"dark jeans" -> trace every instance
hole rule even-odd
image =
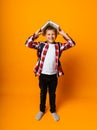
[[[56,104],[55,106],[56,93],[57,81],[58,83],[57,75],[56,74],[52,75],[48,75],[42,74],[39,76],[39,80],[40,92],[40,111],[45,112],[45,109],[46,105],[45,107],[46,101],[47,89],[49,93],[49,95],[50,109],[51,113],[56,112]]]

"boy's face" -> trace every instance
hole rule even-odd
[[[54,30],[47,30],[45,35],[47,42],[52,44],[53,43],[54,43],[56,38],[56,34]]]

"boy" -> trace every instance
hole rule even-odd
[[[39,76],[39,80],[40,94],[40,112],[36,115],[36,119],[39,120],[41,119],[45,112],[45,107],[46,101],[47,89],[49,93],[50,111],[55,121],[57,121],[61,118],[57,115],[56,110],[56,106],[55,102],[56,96],[56,89],[58,81],[58,76],[62,75],[63,73],[59,59],[61,52],[72,47],[76,44],[75,43],[63,30],[59,28],[58,32],[55,27],[49,26],[45,28],[43,32],[42,31],[41,29],[40,29],[30,37],[28,39],[26,42],[26,46],[30,47],[31,48],[37,49],[38,51],[42,43],[43,45],[43,47],[39,57],[39,59],[34,69],[35,74],[38,76]],[[66,43],[61,43],[55,42],[58,33],[63,36],[63,38],[68,42]],[[38,38],[42,33],[45,37],[46,38],[46,42],[35,42],[34,40]]]

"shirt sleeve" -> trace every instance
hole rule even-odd
[[[25,43],[26,46],[30,48],[38,49],[40,42],[35,42],[34,40],[38,38],[39,37],[34,36],[36,35],[34,33],[33,35],[29,37]]]
[[[74,46],[75,46],[75,42],[71,39],[68,39],[66,43],[62,43],[60,47],[60,51],[66,50]],[[65,39],[64,36],[63,38]]]

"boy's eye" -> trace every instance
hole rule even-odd
[[[48,34],[49,37],[51,34]]]

